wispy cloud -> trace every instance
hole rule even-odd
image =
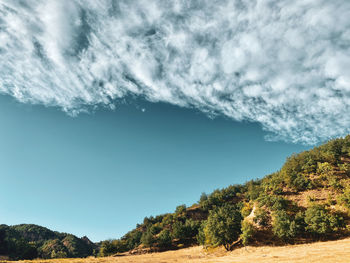
[[[77,113],[94,105],[113,107],[114,100],[130,94],[136,94],[154,102],[160,101],[187,107],[194,107],[210,114],[221,114],[233,119],[258,122],[271,134],[270,138],[305,143],[313,143],[350,132],[350,1],[342,0],[178,0],[171,1],[155,0],[0,0],[0,93],[9,94],[23,102],[58,106],[70,113]]]

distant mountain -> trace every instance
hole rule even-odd
[[[0,225],[0,255],[10,257],[8,258],[15,260],[22,259],[45,258],[47,259],[51,258],[74,257],[86,257],[92,255],[97,250],[97,246],[86,237],[80,238],[70,234],[53,231],[41,226],[30,224],[21,224],[12,226]]]

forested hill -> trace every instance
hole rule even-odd
[[[199,244],[207,246],[214,246],[223,245],[228,250],[241,245],[253,244],[257,245],[262,244],[304,243],[322,239],[334,239],[349,235],[350,225],[349,213],[350,209],[350,135],[344,138],[335,139],[311,150],[293,155],[287,159],[281,170],[257,180],[253,180],[241,185],[231,185],[226,188],[216,190],[208,195],[203,193],[198,202],[188,208],[184,205],[178,206],[174,213],[148,217],[134,229],[118,240],[102,241],[100,255],[108,255],[128,251],[128,253],[141,253],[164,250]]]
[[[350,135],[344,138],[334,139],[314,149],[290,156],[280,170],[261,179],[250,181],[242,185],[232,185],[222,189],[218,189],[209,194],[203,193],[198,202],[189,207],[182,205],[178,206],[174,212],[156,216],[145,217],[143,222],[120,239],[102,241],[98,247],[86,238],[78,238],[72,235],[56,232],[34,225],[0,226],[0,255],[9,255],[12,259],[38,257],[47,258],[70,257],[84,257],[89,255],[106,256],[120,253],[135,254],[174,249],[200,244],[206,246],[223,246],[228,250],[248,244],[260,245],[265,244],[279,244],[312,242],[318,240],[335,239],[350,235]]]
[[[12,226],[0,225],[0,256],[14,260],[23,259],[68,257],[85,257],[93,254],[98,247],[86,237],[80,238],[70,234],[53,231],[41,226],[30,224],[21,224]]]

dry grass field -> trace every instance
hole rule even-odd
[[[307,262],[328,263],[346,263],[350,262],[350,238],[336,241],[320,242],[309,244],[284,246],[282,247],[268,247],[270,246],[240,248],[230,252],[226,252],[222,249],[218,249],[211,251],[206,251],[200,247],[195,247],[178,250],[159,253],[140,255],[117,257],[98,258],[76,259],[39,260],[29,261],[23,261],[21,262],[38,263],[123,263],[179,263],[183,262],[194,263],[250,263],[248,262],[261,263],[275,262],[282,263],[303,263]]]

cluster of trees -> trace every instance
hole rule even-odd
[[[15,260],[42,258],[48,259],[55,258],[78,257],[86,257],[94,254],[92,253],[97,247],[90,241],[86,237],[82,238],[77,238],[76,236],[69,234],[56,232],[40,226],[28,224],[23,224],[21,225],[10,226],[4,225],[0,225],[0,255],[7,255],[10,259]]]

